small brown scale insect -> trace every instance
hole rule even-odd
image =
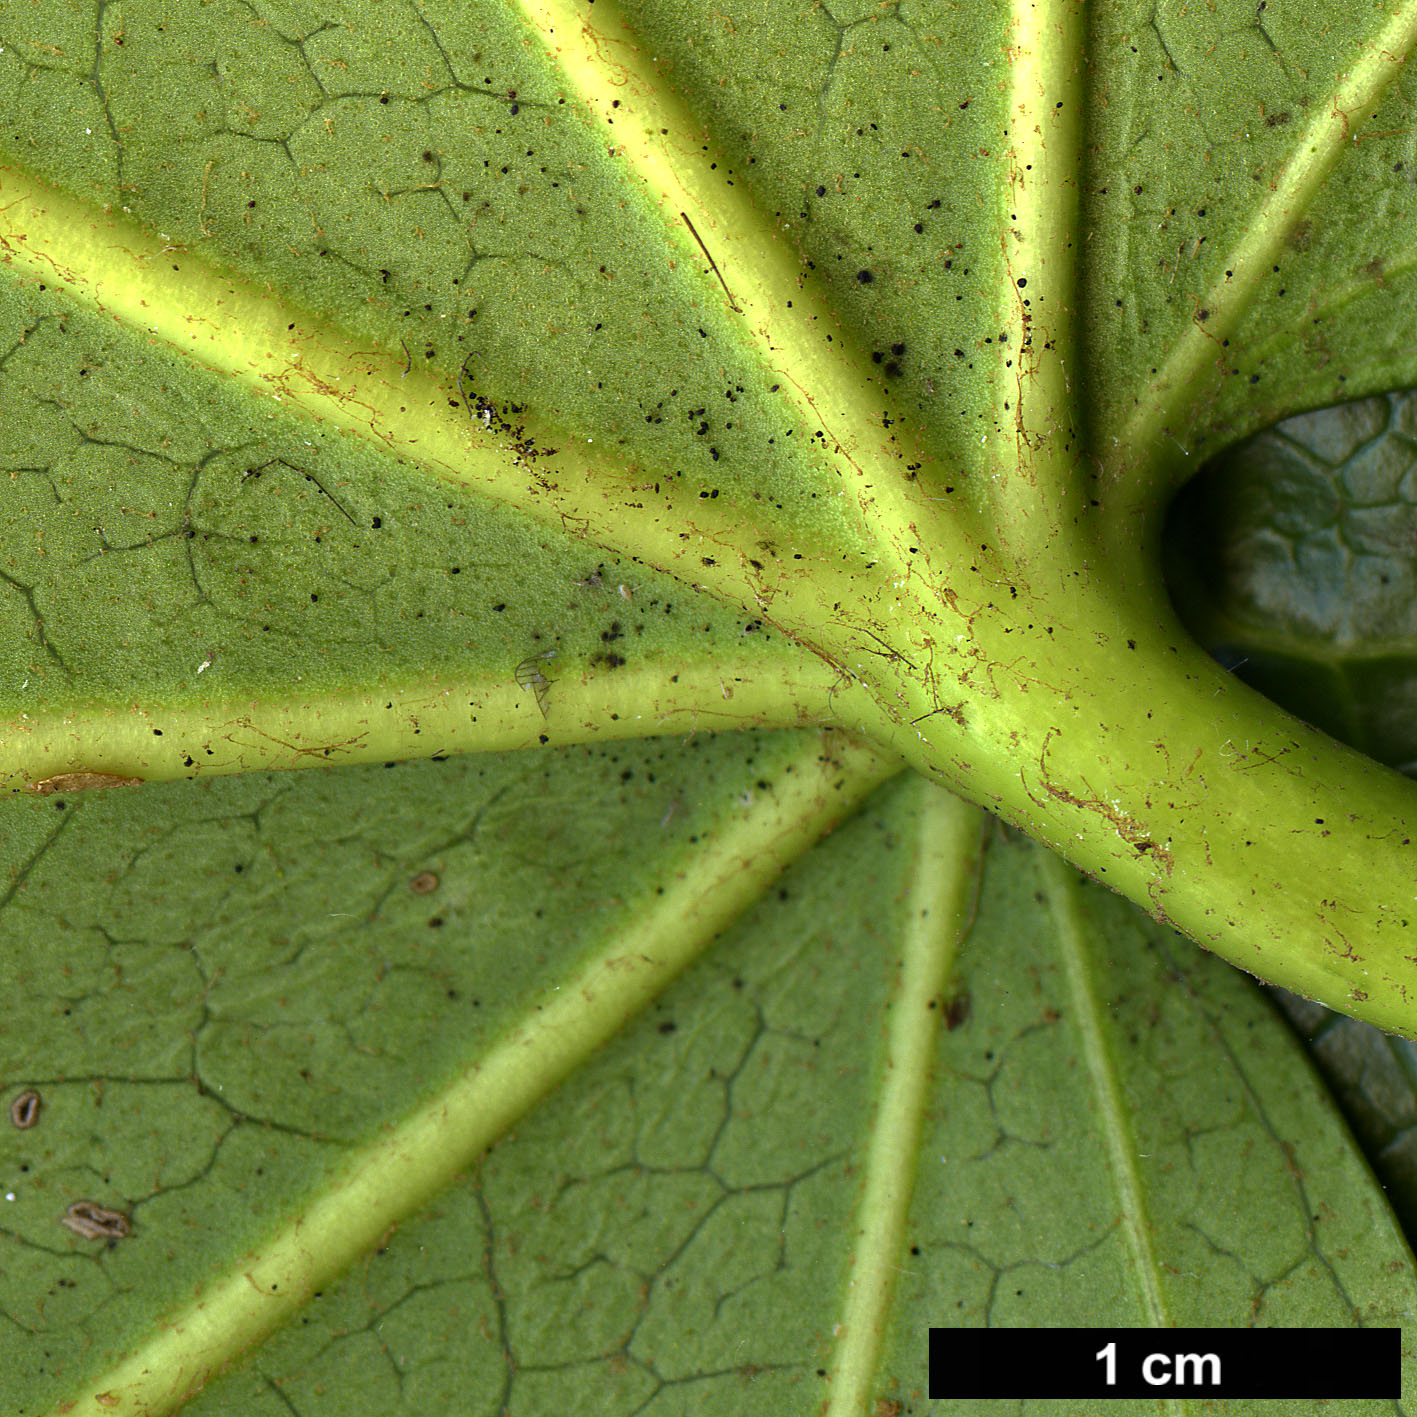
[[[104,1207],[90,1201],[77,1201],[70,1205],[65,1215],[60,1218],[60,1223],[85,1239],[106,1239],[113,1240],[125,1237],[131,1232],[129,1218],[121,1212]]]
[[[971,1002],[969,994],[961,992],[954,995],[945,1002],[943,1016],[947,1031],[952,1031],[966,1022],[970,1014]]]
[[[14,1126],[19,1129],[28,1129],[34,1126],[38,1119],[42,1104],[40,1094],[32,1089],[27,1089],[15,1098],[10,1107],[10,1118]]]

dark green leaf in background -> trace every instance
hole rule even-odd
[[[1417,622],[1417,410],[1408,394],[1358,402],[1289,420],[1217,460],[1178,499],[1172,510],[1169,575],[1180,609],[1192,631],[1237,673],[1302,717],[1378,759],[1410,773],[1417,767],[1417,670],[1411,650]]]

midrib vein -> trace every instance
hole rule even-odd
[[[1171,1326],[1172,1321],[1160,1286],[1158,1261],[1153,1250],[1145,1188],[1139,1171],[1137,1147],[1129,1122],[1116,1062],[1095,984],[1098,969],[1082,914],[1080,877],[1058,855],[1038,853],[1072,1006],[1074,1027],[1082,1047],[1087,1077],[1092,1081],[1097,1103],[1095,1123],[1116,1189],[1120,1224],[1131,1255],[1141,1303],[1151,1327]],[[1164,1410],[1178,1415],[1186,1406],[1178,1400],[1168,1400]]]
[[[1071,531],[1084,491],[1074,469],[1081,456],[1079,402],[1082,384],[1077,353],[1076,284],[1079,196],[1085,126],[1082,44],[1084,27],[1080,0],[1015,0],[1008,28],[1009,93],[1002,115],[1006,173],[993,194],[1001,249],[994,282],[998,328],[1010,336],[1000,346],[991,390],[990,499],[994,530],[1021,558]]]
[[[917,777],[912,787],[919,805],[916,851],[909,898],[909,917],[903,933],[898,984],[891,1001],[880,1099],[869,1140],[841,1332],[825,1417],[859,1417],[869,1410],[889,1317],[890,1302],[904,1244],[925,1112],[934,1081],[934,1048],[940,1017],[939,1002],[961,941],[978,858],[980,813],[978,809]]]

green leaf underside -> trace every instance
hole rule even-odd
[[[833,677],[801,660],[761,618],[739,616],[680,582],[489,506],[469,509],[462,494],[438,488],[353,440],[335,437],[268,403],[258,409],[234,387],[213,385],[178,355],[128,341],[51,293],[7,287],[5,450],[11,524],[31,529],[8,556],[0,589],[12,783],[82,767],[147,778],[209,767],[258,766],[262,749],[277,755],[304,725],[270,719],[239,731],[266,704],[328,702],[364,689],[365,717],[303,744],[307,757],[351,759],[456,749],[459,732],[486,736],[506,700],[520,740],[532,743],[545,726],[517,672],[527,661],[551,683],[604,675],[626,721],[661,727],[663,684],[698,671],[724,681],[720,714],[731,715],[733,686],[760,677],[778,687],[805,673],[819,700]],[[456,722],[429,727],[423,744],[388,742],[368,720],[382,708],[436,715],[438,697],[456,695]],[[72,727],[97,717],[123,738],[96,748]],[[248,755],[233,759],[233,725]],[[67,392],[56,402],[50,379]]]
[[[917,833],[935,824],[920,786],[901,780],[782,877],[767,897],[617,1040],[485,1158],[451,1163],[462,1177],[317,1298],[299,1321],[188,1405],[189,1412],[467,1411],[551,1412],[570,1387],[600,1411],[738,1411],[748,1382],[758,1411],[809,1410],[830,1394],[837,1335],[865,1259],[842,1241],[890,1206],[859,1213],[889,1050],[879,1020],[912,1010],[947,1020],[932,1046],[923,1139],[894,1157],[919,1176],[892,1265],[898,1298],[867,1393],[919,1402],[927,1323],[1279,1323],[1410,1322],[1412,1274],[1393,1222],[1283,1029],[1241,978],[1020,842],[991,841],[976,907],[964,890],[965,944],[938,993],[906,992],[897,949],[942,863]],[[5,1134],[11,1318],[35,1312],[33,1338],[4,1329],[15,1410],[40,1411],[230,1250],[242,1272],[264,1277],[263,1236],[316,1199],[355,1148],[570,981],[603,927],[710,824],[689,806],[659,825],[686,787],[732,802],[816,744],[759,738],[754,762],[724,744],[563,751],[551,777],[518,755],[403,766],[401,794],[371,793],[383,769],[243,778],[145,789],[135,869],[109,884],[111,797],[74,802],[30,876],[36,895],[48,872],[88,881],[89,910],[109,923],[64,932],[64,968],[8,982],[37,1015],[66,1018],[24,1079],[45,1098],[41,1124]],[[57,1218],[79,1196],[126,1210],[134,1232],[108,1249],[69,1235]],[[619,853],[582,841],[553,796],[575,781]],[[178,843],[202,890],[175,895],[166,854]],[[222,917],[239,873],[248,938],[237,940]],[[669,851],[633,847],[636,832],[673,837]],[[124,918],[149,924],[141,942],[122,941]],[[124,1058],[122,1070],[81,1071],[97,1058]],[[154,1267],[165,1276],[156,1295],[137,1281]],[[340,840],[322,826],[336,814],[352,824]],[[438,882],[425,896],[410,887],[427,870]],[[284,943],[275,931],[295,917],[304,927]]]
[[[248,774],[6,802],[4,1082],[42,1092],[37,1128],[5,1131],[3,1395],[16,1410],[158,1411],[248,1349],[186,1411],[633,1412],[923,1412],[929,1323],[1411,1323],[1411,1255],[1312,1075],[1249,985],[1027,845],[990,838],[976,910],[973,812],[915,779],[889,785],[827,843],[806,847],[894,764],[818,733],[707,739],[709,727],[881,722],[853,704],[867,667],[807,646],[792,562],[808,559],[819,598],[861,584],[867,613],[910,648],[907,547],[881,541],[918,508],[927,578],[995,524],[1027,563],[1051,533],[1024,489],[1055,484],[1058,427],[1085,420],[1108,496],[1089,543],[1115,554],[1112,585],[1137,590],[1164,496],[1197,455],[1283,413],[1417,378],[1399,323],[1406,251],[1355,233],[1350,207],[1405,223],[1405,12],[1162,17],[1030,10],[1017,64],[1068,95],[1047,141],[1065,151],[1087,113],[1086,159],[1030,189],[1000,138],[1016,19],[1005,7],[891,9],[622,7],[640,37],[633,55],[603,3],[568,25],[557,7],[349,6],[337,20],[297,2],[66,8],[0,16],[0,118],[9,266],[0,293],[0,494],[11,531],[0,573],[0,757],[11,788],[85,768],[140,778]],[[714,152],[723,186],[691,239],[645,133],[586,126],[576,95],[581,17],[624,68],[630,105],[665,105],[690,189]],[[422,1107],[524,1036],[541,1040],[509,1110],[438,1157]],[[554,998],[654,928],[659,890],[682,902],[677,983],[624,987],[618,1018]],[[1010,425],[1025,257],[1031,280],[1047,397]],[[69,266],[21,242],[47,184],[90,224]],[[601,739],[584,748],[273,776],[253,770]],[[132,1234],[106,1247],[58,1224],[78,1198],[131,1213]],[[287,333],[305,373],[252,374]],[[1055,451],[989,491],[1034,434]],[[1019,193],[1024,256],[1000,246]],[[567,1021],[564,1047],[536,1024],[538,1003]],[[1086,493],[1080,477],[1049,508],[1061,523]],[[285,1281],[274,1338],[253,1318]],[[117,296],[150,292],[153,329]],[[963,534],[926,520],[949,497]],[[536,456],[504,458],[523,421]],[[779,282],[807,270],[790,315]],[[1087,261],[1057,253],[1082,230]],[[613,126],[608,91],[585,103]]]
[[[1175,483],[1195,472],[1189,453],[1210,452],[1293,411],[1412,382],[1402,297],[1411,262],[1406,246],[1378,235],[1375,216],[1405,228],[1417,199],[1411,188],[1409,142],[1403,119],[1412,92],[1394,35],[1413,20],[1405,7],[1389,12],[1381,35],[1353,10],[1257,12],[1238,5],[1218,7],[1205,16],[1154,16],[1124,5],[1094,10],[1087,54],[1094,60],[1087,180],[1089,251],[1087,298],[1088,398],[1098,410],[1099,456],[1134,467],[1138,450],[1112,444],[1152,394],[1158,351],[1194,350],[1189,407],[1146,452],[1154,462],[1150,486],[1164,470]],[[1363,68],[1371,63],[1385,88],[1365,124],[1353,104]],[[1326,174],[1314,171],[1325,131],[1339,138]],[[1370,204],[1360,231],[1348,217],[1360,203]],[[1226,311],[1237,311],[1238,322],[1221,329]],[[1287,184],[1314,182],[1303,196]]]
[[[140,807],[113,808],[117,795],[31,805],[28,859],[11,863],[25,884],[6,910],[24,936],[32,911],[56,945],[47,966],[13,961],[7,992],[53,1023],[47,1057],[22,1019],[8,1031],[43,1102],[42,1125],[5,1135],[11,1163],[30,1178],[11,1192],[10,1233],[27,1262],[20,1294],[45,1270],[79,1332],[103,1309],[106,1323],[141,1331],[233,1249],[243,1255],[230,1282],[198,1285],[201,1301],[115,1387],[140,1408],[200,1381],[307,1296],[476,1159],[491,1140],[652,995],[805,844],[882,774],[858,749],[841,762],[817,737],[775,736],[747,755],[731,739],[704,738],[696,747],[577,753],[553,774],[534,758],[491,756],[315,778],[259,775],[144,791]],[[134,1232],[107,1254],[60,1228],[65,1205],[82,1198],[128,1213]],[[31,1378],[68,1383],[98,1358],[84,1346],[34,1370]],[[54,878],[90,882],[56,921],[45,904]],[[116,819],[133,835],[120,881],[107,880]],[[130,1282],[160,1257],[167,1273],[158,1291]],[[415,776],[402,791],[382,789],[385,772]],[[572,806],[594,814],[598,832],[586,838]],[[716,852],[721,860],[717,889],[703,874]],[[88,1276],[87,1293],[69,1292],[72,1273]],[[106,1301],[103,1268],[120,1267]],[[111,1077],[98,1060],[124,1060]],[[44,1141],[69,1134],[70,1151]],[[349,825],[332,839],[331,818]]]
[[[982,988],[998,997],[993,1016],[942,1038],[942,1109],[948,1124],[925,1138],[914,1212],[922,1256],[946,1250],[949,1263],[924,1265],[909,1292],[916,1305],[962,1323],[1204,1326],[1226,1311],[1232,1322],[1315,1327],[1377,1321],[1361,1292],[1385,1308],[1410,1284],[1411,1266],[1346,1248],[1393,1224],[1327,1103],[1321,1126],[1311,1109],[1312,1076],[1301,1053],[1242,979],[1026,849],[991,849],[980,911],[960,965],[976,1008]],[[904,1302],[892,1342],[899,1371],[914,1361],[909,1304]],[[1247,1414],[1280,1413],[1287,1403],[1231,1404]],[[1135,1187],[1136,1204],[1119,1219],[1114,1197]],[[1000,987],[1029,967],[1032,963],[1029,990]],[[1102,1058],[1107,1079],[1079,1064],[1090,1055]],[[1039,1412],[1072,1412],[1074,1404],[1037,1404]],[[1048,1206],[1061,1193],[1073,1203],[1064,1213]],[[1055,1028],[1068,1034],[1061,1049],[1048,1036]],[[1319,1187],[1356,1187],[1329,1198]],[[1375,1402],[1372,1412],[1407,1409]]]
[[[345,77],[283,137],[245,136],[293,165],[310,230],[297,236],[289,207],[269,231],[256,229],[264,194],[228,208],[224,238],[205,211],[230,121],[197,107],[186,130],[204,158],[195,214],[168,176],[139,183],[140,151],[102,214],[9,168],[1,239],[15,274],[45,287],[56,275],[81,305],[185,351],[210,373],[418,463],[428,477],[646,561],[749,612],[719,656],[700,652],[666,673],[688,626],[661,627],[645,665],[660,681],[606,694],[625,656],[577,630],[555,741],[651,733],[710,712],[727,722],[782,726],[836,718],[1018,824],[1227,957],[1391,1027],[1406,1027],[1407,920],[1353,872],[1378,844],[1409,847],[1410,790],[1288,722],[1219,674],[1181,638],[1145,558],[1157,535],[1144,520],[1205,418],[1223,414],[1229,348],[1265,295],[1286,240],[1329,199],[1326,181],[1391,88],[1417,21],[1404,9],[1361,38],[1353,64],[1326,71],[1282,168],[1256,198],[1230,188],[1231,245],[1196,268],[1208,319],[1157,316],[1157,364],[1115,434],[1105,398],[1084,409],[1079,355],[1100,290],[1078,275],[1077,223],[1103,219],[1112,178],[1080,193],[1082,171],[1101,179],[1114,135],[1103,120],[1084,163],[1083,32],[1065,5],[1054,22],[1026,7],[1008,44],[1008,119],[937,117],[932,130],[953,167],[989,156],[995,200],[948,210],[944,246],[918,241],[925,221],[899,227],[911,263],[849,264],[797,236],[771,178],[744,180],[767,136],[738,130],[708,143],[686,84],[603,4],[590,28],[572,6],[528,3],[522,62],[544,47],[551,62],[530,87],[478,88],[467,75],[482,51],[439,50],[444,78],[426,77],[427,102],[492,108],[472,135],[503,150],[496,199],[436,175],[449,143],[406,150],[410,133],[383,118],[398,90],[347,91]],[[526,689],[546,715],[554,628],[534,629],[527,658],[491,665],[464,623],[458,674],[424,670],[413,709],[386,678],[313,699],[293,673],[283,697],[245,713],[224,697],[163,728],[137,694],[122,711],[12,718],[7,748],[14,787],[79,770],[142,778],[526,744]],[[581,248],[610,286],[622,253],[640,330],[617,341],[642,393],[628,416],[629,375],[564,345],[566,289],[546,273],[540,359],[485,395],[473,283],[479,240],[535,190],[517,223],[533,231],[584,217]],[[354,254],[359,212],[416,199],[403,235],[445,300],[390,304],[378,241]],[[681,440],[686,466],[647,443],[681,382],[660,389],[641,347],[662,325],[665,366],[701,374]],[[1276,897],[1261,917],[1248,904],[1271,877],[1254,854],[1259,777],[1303,894]],[[928,150],[902,148],[903,166],[873,180],[884,206],[945,211]],[[940,365],[942,336],[955,342],[945,419],[902,380],[908,351]],[[275,288],[261,262],[277,241],[349,288],[342,300],[294,280]],[[873,351],[840,322],[852,303],[837,293],[890,284],[868,338],[890,317],[903,327]],[[106,30],[95,41],[119,51],[114,83],[132,82],[145,50],[170,55],[158,25],[145,40]],[[359,525],[320,476],[285,457],[244,470],[257,489],[286,473]],[[76,152],[30,165],[88,196],[107,179]],[[580,381],[620,396],[615,418],[547,392]],[[774,625],[779,661],[756,676],[735,646]],[[1311,397],[1314,350],[1297,345],[1288,397]],[[38,649],[52,653],[32,588],[16,583]],[[536,122],[561,134],[534,173]],[[280,41],[304,72],[315,36]],[[1109,752],[1076,730],[1084,699]],[[395,149],[423,180],[389,185]],[[719,447],[709,407],[748,444]],[[960,146],[980,120],[1003,148]],[[909,67],[907,91],[924,104],[927,68]],[[957,254],[972,294],[947,298]],[[843,157],[820,123],[816,161]],[[507,277],[523,310],[528,306],[524,272]],[[724,713],[740,679],[757,684]],[[1326,812],[1349,825],[1335,844]],[[186,595],[201,577],[179,565]],[[347,56],[315,64],[344,74]]]
[[[774,636],[749,633],[717,603],[666,577],[489,506],[476,507],[369,448],[210,379],[168,349],[140,345],[56,294],[5,287],[3,416],[8,518],[30,533],[14,540],[6,566],[4,672],[9,711],[126,703],[140,684],[145,700],[178,706],[216,695],[270,697],[293,689],[291,669],[315,695],[382,679],[411,681],[485,665],[514,687],[517,662],[546,649],[559,651],[552,673],[578,672],[608,653],[670,661],[682,641],[727,642],[747,660]]]

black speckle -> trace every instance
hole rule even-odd
[[[874,279],[874,273],[868,269],[858,270],[856,277],[857,281],[862,284],[870,284]]]

